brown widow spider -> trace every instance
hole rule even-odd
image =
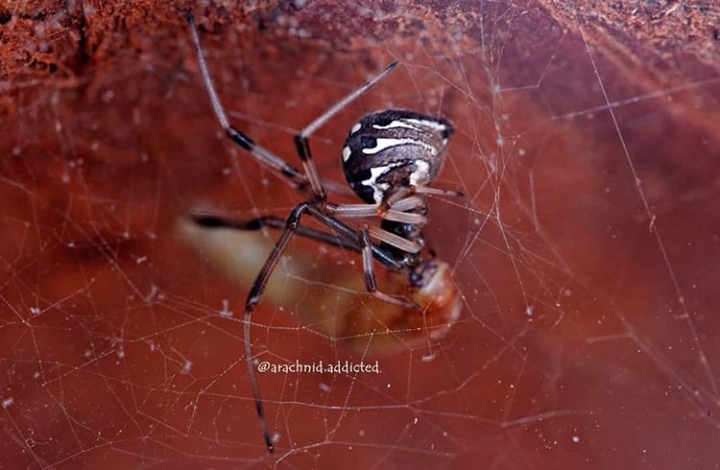
[[[274,453],[274,443],[269,431],[258,382],[254,368],[250,337],[251,315],[258,304],[269,279],[292,237],[298,235],[338,248],[361,253],[365,286],[370,294],[401,309],[401,315],[413,315],[421,319],[430,315],[441,317],[446,325],[453,323],[460,312],[460,296],[454,284],[448,263],[435,259],[433,253],[421,254],[424,243],[423,230],[427,223],[426,195],[463,196],[459,192],[428,187],[443,167],[448,142],[454,130],[447,120],[405,110],[387,110],[370,113],[353,126],[342,149],[342,162],[348,185],[364,203],[335,205],[329,202],[310,150],[309,137],[340,111],[391,73],[398,63],[394,61],[382,72],[332,106],[295,136],[296,148],[303,166],[304,173],[252,140],[248,135],[230,124],[212,81],[192,13],[188,12],[187,16],[203,80],[215,114],[227,137],[306,196],[306,200],[295,207],[286,220],[271,216],[260,217],[249,221],[237,221],[209,215],[194,215],[195,222],[204,227],[225,227],[243,230],[258,230],[264,227],[282,230],[280,237],[250,289],[245,305],[244,318],[244,348],[256,409],[265,443],[269,452]],[[393,272],[405,274],[408,284],[405,299],[389,295],[378,289],[373,260],[377,261]],[[383,219],[379,227],[364,225],[358,230],[342,222],[339,218],[361,218],[377,216]],[[300,225],[303,215],[310,216],[328,228],[328,232]]]

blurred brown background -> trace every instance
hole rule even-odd
[[[0,468],[85,468],[410,468],[709,468],[719,464],[720,341],[716,309],[720,302],[720,70],[719,7],[712,2],[567,2],[258,0],[254,2],[0,2],[0,425]],[[226,277],[176,231],[176,218],[199,206],[241,218],[268,213],[284,216],[300,200],[297,194],[224,139],[203,88],[184,14],[189,7],[195,13],[214,79],[232,120],[258,141],[299,166],[291,137],[324,109],[395,59],[399,70],[318,132],[312,144],[323,177],[342,182],[338,153],[346,134],[362,113],[391,106],[447,116],[458,128],[439,186],[464,191],[462,201],[432,200],[428,238],[440,257],[452,264],[465,307],[461,321],[444,341],[379,359],[383,373],[351,375],[297,374],[260,376],[271,429],[278,434],[277,458],[269,458],[261,440],[246,374],[239,316],[249,286]],[[253,335],[255,352],[274,363],[364,360],[298,321],[294,306],[267,302],[258,307]],[[296,282],[311,289],[313,271],[361,272],[359,258],[307,242],[295,246],[319,259]],[[323,285],[328,294],[316,309],[329,317],[338,309],[330,300],[340,287]]]

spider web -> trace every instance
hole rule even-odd
[[[297,239],[279,265],[275,283],[253,317],[253,348],[258,360],[274,364],[378,363],[379,373],[258,373],[269,423],[276,439],[277,457],[269,457],[262,443],[243,354],[242,311],[248,288],[277,233],[269,230],[248,235],[199,231],[182,222],[187,211],[206,210],[243,220],[267,214],[285,217],[301,197],[224,138],[210,112],[186,29],[177,29],[178,52],[171,59],[149,56],[90,82],[82,93],[44,85],[24,87],[23,76],[5,76],[1,86],[14,92],[2,101],[0,292],[0,417],[3,433],[0,467],[17,468],[137,468],[409,468],[559,468],[707,468],[717,464],[720,351],[713,336],[720,262],[717,158],[720,151],[717,60],[699,53],[681,57],[660,40],[677,20],[719,17],[717,7],[673,5],[633,11],[638,35],[623,43],[616,12],[565,6],[480,1],[464,9],[448,7],[432,14],[372,7],[368,1],[347,4],[357,24],[424,25],[419,35],[381,35],[332,55],[311,26],[323,11],[321,2],[294,2],[296,9],[272,17],[272,26],[288,31],[287,48],[244,42],[248,31],[224,23],[222,41],[203,30],[211,71],[233,122],[271,150],[297,165],[291,136],[330,105],[393,59],[401,61],[397,71],[312,136],[311,143],[322,178],[343,183],[338,154],[346,133],[363,113],[392,106],[445,116],[457,126],[447,163],[436,186],[463,191],[463,199],[431,198],[427,241],[452,268],[463,302],[462,316],[444,338],[390,351],[378,343],[382,335],[359,330],[340,342],[325,329],[338,315],[364,306],[361,259],[355,254]],[[20,18],[2,23],[9,34]],[[381,288],[403,281],[381,278]],[[350,17],[334,19],[352,28]],[[713,29],[698,30],[712,41]]]

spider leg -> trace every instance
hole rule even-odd
[[[285,229],[255,280],[246,299],[244,318],[244,347],[249,376],[257,414],[260,421],[263,437],[269,452],[274,454],[274,445],[269,431],[258,381],[253,362],[251,339],[251,315],[258,304],[270,277],[293,235],[297,232],[301,216],[310,207],[308,203],[302,203],[294,209],[287,220]]]
[[[366,289],[370,294],[379,299],[388,303],[414,309],[421,310],[420,306],[415,303],[388,295],[378,289],[377,279],[374,272],[373,263],[373,257],[371,248],[372,244],[368,232],[368,226],[366,225],[361,229],[362,253],[365,285]]]
[[[379,204],[369,204],[365,203],[357,204],[343,204],[339,205],[329,204],[326,207],[329,212],[338,217],[349,218],[378,216],[384,219],[403,223],[418,224],[427,224],[427,218],[423,215],[418,213],[406,212],[425,205],[425,201],[420,197],[412,195],[397,201],[391,205]]]
[[[386,204],[359,204],[327,205],[326,210],[338,217],[361,217],[378,216],[385,220],[415,225],[424,226],[428,221],[424,214],[416,212],[405,212],[425,206],[425,201],[419,196],[410,196],[395,202],[388,209]],[[376,226],[370,226],[368,232],[376,239],[386,243],[408,253],[414,254],[421,250],[422,244],[416,240],[407,239]]]
[[[369,229],[369,234],[376,239],[386,243],[410,254],[418,253],[422,248],[422,244],[415,240],[409,240],[400,236],[387,231],[379,227],[371,226]]]
[[[297,227],[296,234],[332,246],[357,252],[362,252],[362,241],[357,231],[331,216],[319,212],[316,218],[322,217],[325,225],[331,228],[334,233],[325,232],[301,225]],[[286,225],[286,220],[273,216],[264,216],[249,220],[238,220],[215,215],[196,213],[188,216],[200,226],[207,228],[225,228],[243,230],[259,230],[265,227],[276,229],[284,229]],[[375,244],[371,244],[370,248],[375,259],[390,269],[396,271],[405,271],[406,269],[389,251]]]
[[[206,89],[210,99],[214,112],[219,123],[228,138],[255,157],[256,160],[288,179],[295,188],[305,188],[308,184],[308,178],[297,169],[265,148],[253,141],[247,134],[231,125],[218,95],[209,71],[205,56],[199,37],[193,14],[188,11],[187,18],[192,35],[200,69]]]
[[[317,200],[322,201],[326,200],[326,194],[321,182],[318,172],[313,160],[308,138],[318,129],[350,103],[365,93],[394,70],[399,62],[393,62],[384,69],[381,73],[347,95],[304,128],[300,133],[295,136],[295,145],[313,192]]]
[[[328,205],[328,211],[334,215],[343,218],[357,218],[377,216],[387,220],[412,224],[421,224],[423,225],[427,223],[427,219],[423,214],[402,211],[392,208],[387,210],[383,210],[381,205],[375,204],[344,204],[340,205]]]
[[[421,194],[450,197],[464,197],[463,193],[459,191],[444,189],[428,187],[429,186],[419,186],[415,188],[415,193]]]
[[[254,231],[260,230],[265,227],[276,229],[281,229],[285,228],[286,220],[275,216],[264,216],[248,220],[236,220],[213,215],[192,215],[193,220],[202,227],[209,228],[225,228],[241,230]],[[300,225],[297,229],[296,234],[303,237],[328,245],[347,250],[360,253],[362,249],[356,240],[341,236],[335,233],[331,233]]]
[[[373,295],[389,302],[404,305],[405,303],[387,295],[377,292],[377,285],[372,268],[372,256],[382,251],[370,243],[367,229],[360,235],[355,231],[332,216],[325,213],[312,202],[303,202],[296,206],[290,214],[286,222],[283,232],[252,285],[245,304],[244,321],[244,346],[249,375],[257,414],[261,423],[261,428],[266,445],[270,453],[274,453],[274,447],[265,416],[259,385],[255,371],[253,361],[250,332],[251,324],[251,314],[258,305],[272,273],[292,238],[299,230],[301,217],[307,213],[321,223],[362,245],[364,261],[366,272],[366,286]],[[388,260],[402,270],[402,266],[392,258]],[[385,232],[389,235],[402,239],[401,237]]]

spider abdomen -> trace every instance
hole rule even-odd
[[[430,117],[416,112],[401,110],[386,110],[366,115],[352,128],[345,142],[342,152],[343,166],[347,182],[360,199],[369,204],[385,202],[394,192],[403,187],[417,187],[426,186],[434,180],[443,166],[448,141],[454,130],[451,124],[445,119]]]

